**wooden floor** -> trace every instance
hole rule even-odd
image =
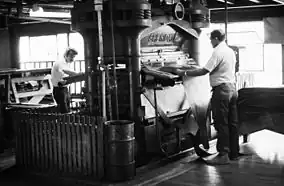
[[[252,153],[252,155],[244,157],[237,161],[232,162],[228,165],[214,166],[209,166],[198,160],[196,156],[185,157],[155,169],[143,169],[139,171],[135,179],[127,182],[117,184],[97,183],[88,183],[84,182],[84,185],[119,185],[123,186],[128,185],[134,185],[149,186],[153,185],[166,186],[245,186],[284,186],[284,135],[279,134],[268,130],[264,130],[250,135],[250,143],[241,146],[243,151]],[[5,172],[0,175],[0,186],[12,186],[16,185],[29,186],[40,184],[43,186],[48,185],[46,181],[40,179],[36,180],[24,179],[19,176],[11,175]],[[216,151],[213,147],[210,151]],[[70,183],[63,182],[70,186]],[[78,185],[83,185],[79,183]]]
[[[140,177],[137,177],[135,181],[128,182],[128,185],[143,185],[148,186],[152,185],[167,186],[273,186],[284,186],[284,135],[267,130],[255,133],[250,136],[250,143],[241,145],[242,152],[251,153],[252,155],[243,157],[237,161],[233,161],[230,165],[210,166],[205,164],[197,159],[197,157],[187,157],[158,169],[152,171]],[[216,149],[211,149],[211,151],[216,151]]]
[[[204,165],[203,163],[191,162],[186,166],[191,166],[189,170],[184,173],[162,181],[154,185],[169,186],[187,185],[190,186],[252,186],[267,186],[271,185],[276,186],[284,186],[284,136],[270,131],[264,131],[253,136],[251,143],[242,148],[255,154],[251,156],[244,157],[238,161],[233,162],[229,165],[215,166]]]

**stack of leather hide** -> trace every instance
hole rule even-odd
[[[284,114],[284,87],[280,87],[266,88],[263,87],[259,88],[243,88],[238,91],[239,96],[238,99],[238,107],[240,127],[240,134],[247,134],[261,130],[270,128],[274,126],[274,117],[279,115]]]

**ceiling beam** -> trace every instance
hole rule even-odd
[[[247,9],[252,10],[261,8],[261,9],[265,10],[265,8],[273,8],[277,7],[281,6],[280,7],[284,5],[275,4],[271,4],[269,5],[261,5],[245,6],[232,6],[227,8],[230,10],[235,10],[240,9],[238,10]],[[209,8],[211,12],[212,11],[224,11],[224,7],[220,8]]]
[[[259,3],[257,4],[261,3],[259,0],[250,0],[248,1],[255,3]]]
[[[284,6],[284,0],[271,0],[280,4],[283,4]]]
[[[259,21],[266,17],[280,17],[284,16],[284,5],[278,5],[276,6],[254,6],[249,8],[247,7],[228,7],[228,22],[232,22],[251,21]],[[218,23],[225,22],[224,15],[224,9],[225,8],[221,9],[217,8],[219,9],[210,9],[210,15],[212,24],[213,23]]]
[[[228,4],[232,4],[230,5],[234,4],[234,0],[228,0],[227,3]],[[216,0],[223,3],[226,3],[226,1],[224,0]]]

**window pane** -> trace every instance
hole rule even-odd
[[[250,44],[239,48],[239,55],[240,67],[239,67],[241,71],[263,71],[264,69],[263,49],[263,44]]]
[[[34,61],[53,61],[57,59],[57,55],[56,36],[54,35],[50,35],[48,36],[44,36],[30,37],[30,47],[32,48],[31,53],[31,60]]]
[[[30,50],[29,37],[27,36],[23,37],[20,37],[19,46],[20,63],[25,62],[30,60]]]
[[[58,53],[57,60],[62,60],[64,59],[64,55],[63,57],[65,51],[68,46],[67,35],[66,33],[62,34],[58,34],[57,37],[57,51]]]
[[[84,41],[82,36],[80,35],[82,34],[76,33],[70,33],[69,38],[70,47],[74,48],[78,51],[78,55],[76,56],[75,60],[84,60]]]

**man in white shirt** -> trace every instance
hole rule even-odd
[[[65,80],[64,82],[63,78],[69,76],[77,75],[78,73],[69,68],[68,64],[73,62],[75,57],[78,53],[75,49],[71,48],[69,48],[64,52],[64,57],[65,61],[59,61],[55,62],[52,68],[51,73],[51,81],[53,85],[53,95],[56,102],[58,106],[59,112],[63,113],[67,113],[70,112],[70,97],[69,93],[68,88],[65,84],[64,86]]]
[[[183,70],[175,68],[169,69],[169,71],[178,75],[183,76],[201,76],[209,73],[210,80],[210,84],[212,88],[212,92],[211,105],[214,123],[214,127],[216,128],[217,132],[217,144],[218,156],[212,159],[207,161],[207,163],[214,164],[228,164],[230,159],[233,160],[237,159],[240,154],[239,151],[239,135],[238,128],[237,105],[237,93],[235,83],[235,73],[236,57],[235,53],[225,42],[225,33],[221,30],[215,30],[211,32],[210,39],[211,43],[214,48],[213,54],[207,63],[203,68],[195,68],[187,70]]]

